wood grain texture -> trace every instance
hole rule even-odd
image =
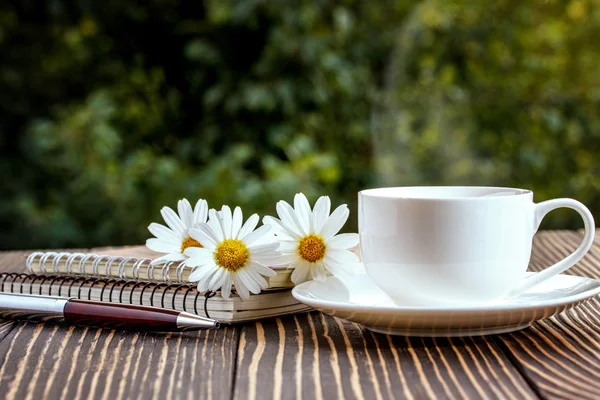
[[[495,342],[490,337],[441,339],[396,337],[373,333],[355,324],[314,312],[313,313],[261,321],[245,325],[241,333],[234,398],[243,399],[284,399],[295,398],[336,399],[457,398],[538,398]]]
[[[229,398],[233,377],[233,363],[237,346],[237,329],[229,327],[216,331],[176,334],[140,334],[112,330],[19,323],[0,344],[0,388],[8,399],[67,398],[121,399],[130,398],[201,398],[224,399]]]
[[[98,399],[107,400],[133,398],[156,399],[170,398],[177,399],[228,399],[231,395],[239,327],[225,327],[219,330],[169,334],[135,333],[115,330],[2,321],[0,325],[0,391],[5,399],[34,399],[41,398]],[[13,271],[23,271],[27,252],[5,252],[0,257],[0,272]]]
[[[121,399],[128,398],[155,398],[194,399],[201,398],[270,399],[313,398],[318,399],[384,399],[535,398],[600,399],[600,299],[596,298],[572,310],[539,322],[520,332],[477,338],[428,339],[395,337],[373,333],[357,325],[316,312],[267,320],[210,331],[180,334],[149,334],[100,329],[0,321],[0,392],[6,399],[67,398]],[[579,244],[583,233],[574,231],[545,231],[535,237],[530,270],[540,270],[564,257]],[[600,236],[590,253],[567,273],[600,278]],[[0,252],[0,271],[22,271],[26,252]]]
[[[20,251],[13,251],[9,252],[0,252],[0,273],[5,272],[24,271],[24,265],[28,252]],[[5,320],[0,320],[0,342],[16,327],[16,322]],[[0,389],[2,388],[0,380]]]
[[[530,328],[523,331],[501,335],[494,339],[510,358],[537,393],[545,398],[586,399],[600,399],[600,300],[596,297],[573,309],[533,324]],[[535,271],[541,270],[565,257],[576,249],[583,236],[581,232],[569,231],[545,231],[539,233],[534,239],[530,270]],[[564,273],[600,279],[600,242],[597,237],[594,246],[581,262]]]

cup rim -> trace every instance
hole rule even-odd
[[[395,187],[383,187],[364,189],[358,192],[358,196],[362,196],[375,198],[398,199],[411,200],[434,201],[495,201],[519,198],[526,196],[533,196],[533,191],[526,189],[507,187],[483,186],[397,186]],[[428,197],[416,195],[411,196],[398,194],[381,194],[385,191],[402,190],[409,190],[412,189],[436,189],[440,190],[449,189],[461,190],[476,189],[513,193],[508,196],[489,196],[485,195],[481,196],[464,196],[442,197]]]

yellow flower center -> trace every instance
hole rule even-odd
[[[314,234],[310,234],[300,239],[298,246],[298,252],[301,258],[307,261],[311,262],[315,262],[321,260],[325,255],[326,250],[326,246],[323,238]]]
[[[182,254],[185,250],[186,249],[190,247],[204,247],[198,241],[188,236],[188,237],[183,240],[181,247],[181,252]]]
[[[242,240],[234,239],[226,239],[217,245],[214,255],[214,259],[217,265],[230,271],[234,272],[245,266],[249,258],[249,250]]]

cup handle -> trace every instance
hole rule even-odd
[[[568,269],[582,259],[592,246],[595,234],[595,225],[593,216],[587,207],[577,200],[565,198],[550,200],[535,204],[534,219],[534,232],[537,231],[542,220],[550,211],[560,208],[569,208],[578,212],[584,221],[585,232],[582,242],[576,250],[564,259],[549,267],[528,277],[520,282],[518,286],[509,293],[509,297],[518,295],[530,288]]]

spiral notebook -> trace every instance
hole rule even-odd
[[[216,319],[223,323],[241,322],[306,311],[311,309],[296,301],[291,294],[292,287],[291,274],[292,270],[283,268],[272,268],[277,272],[276,276],[267,278],[268,288],[256,295],[251,295],[249,299],[243,300],[236,295],[234,290],[228,299],[222,298],[219,293],[212,297],[208,298],[187,281],[192,269],[180,262],[152,265],[152,260],[162,255],[149,250],[144,245],[104,249],[97,253],[41,252],[31,253],[24,262],[28,274],[8,274],[0,275],[0,291],[81,298],[90,300],[155,306],[190,312]]]
[[[290,289],[270,289],[243,301],[233,292],[228,300],[223,298],[218,294],[210,297],[198,291],[194,285],[138,281],[62,275],[43,275],[16,273],[1,273],[0,278],[0,292],[7,292],[77,298],[89,300],[160,307],[189,312],[216,319],[223,323],[235,323],[307,311],[311,309],[292,298]]]
[[[28,272],[32,274],[76,275],[103,278],[101,277],[128,280],[138,280],[154,282],[181,283],[188,283],[188,278],[192,270],[182,262],[170,262],[165,264],[151,265],[152,261],[162,255],[148,249],[144,246],[127,246],[129,247],[109,248],[105,249],[97,254],[87,253],[45,252],[35,252],[28,256],[25,265]],[[273,277],[265,277],[269,288],[290,288],[294,286],[291,280],[292,269],[272,267],[278,274]]]

